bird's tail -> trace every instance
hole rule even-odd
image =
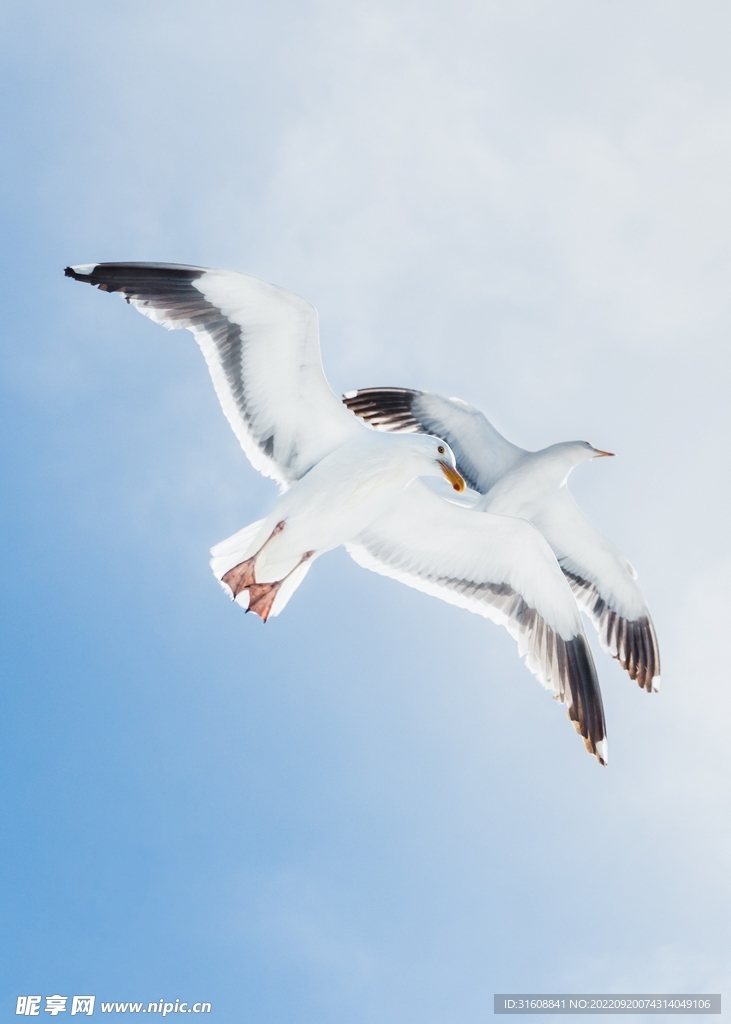
[[[259,535],[266,519],[262,519],[251,524],[214,546],[211,550],[210,566],[215,576],[229,596],[231,592],[229,585],[223,582],[223,577],[233,568],[255,555],[267,537]],[[297,588],[303,580],[311,564],[309,559],[302,562],[281,582],[268,615],[273,616],[280,614]],[[248,611],[250,594],[248,589],[244,589],[235,597],[236,603]]]

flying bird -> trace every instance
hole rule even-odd
[[[474,502],[474,510],[524,519],[534,524],[548,541],[580,605],[592,621],[604,649],[617,659],[632,679],[649,692],[660,688],[660,659],[658,643],[649,609],[637,582],[637,573],[629,561],[582,513],[570,493],[566,482],[573,468],[586,461],[612,455],[584,441],[560,443],[532,453],[507,441],[480,411],[461,400],[403,388],[370,388],[346,393],[343,403],[372,427],[394,433],[436,433],[448,442],[456,455],[457,466],[470,488],[481,496]]]
[[[537,529],[521,519],[486,514],[479,516],[434,494],[418,478],[441,476],[460,494],[466,487],[448,443],[433,433],[398,435],[376,432],[352,415],[329,388],[321,363],[317,312],[309,302],[285,290],[237,272],[166,264],[142,263],[100,263],[65,268],[69,277],[121,295],[147,317],[168,329],[189,328],[202,350],[222,409],[254,468],[277,481],[282,492],[268,515],[215,546],[211,551],[213,573],[238,603],[264,620],[281,612],[317,557],[343,543],[358,562],[506,625],[534,674],[562,702],[588,750],[606,764],[607,744],[601,693],[576,602],[550,548]]]

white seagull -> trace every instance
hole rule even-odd
[[[440,437],[382,434],[364,425],[341,404],[328,385],[321,365],[317,312],[311,304],[292,293],[240,273],[168,264],[138,263],[100,263],[65,268],[67,276],[122,295],[142,313],[168,329],[189,328],[202,349],[223,411],[255,469],[278,481],[282,492],[269,515],[212,548],[212,571],[238,603],[264,620],[280,613],[316,558],[344,543],[358,561],[485,616],[509,628],[533,673],[564,703],[588,750],[606,764],[606,739],[601,693],[576,603],[555,558],[539,531],[524,520],[491,515],[475,516],[471,510],[443,501],[416,478],[443,475],[458,493],[466,487],[448,445]]]
[[[470,487],[481,495],[473,507],[480,511],[523,518],[536,526],[550,544],[582,610],[591,618],[604,649],[611,654],[640,686],[650,692],[660,687],[660,656],[656,634],[647,603],[637,583],[637,572],[623,554],[588,521],[576,504],[567,487],[568,476],[577,465],[591,459],[612,455],[583,441],[556,444],[536,452],[526,451],[505,439],[480,411],[459,399],[448,399],[432,393],[401,388],[370,388],[346,393],[344,403],[367,423],[380,430],[398,433],[435,433],[448,442],[455,453],[458,468]]]

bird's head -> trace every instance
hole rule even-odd
[[[446,478],[454,490],[459,493],[464,492],[466,485],[463,478],[456,468],[456,461],[453,451],[447,443],[439,438],[431,435],[411,435],[410,439],[414,444],[418,452],[418,457],[421,464],[419,470],[419,476],[440,476]]]
[[[587,441],[571,441],[556,444],[535,453],[534,471],[541,476],[545,485],[553,484],[564,487],[573,469],[582,463],[601,457],[607,457],[615,454],[596,448]]]
[[[555,444],[544,450],[545,453],[550,453],[555,462],[570,470],[582,463],[596,458],[613,456],[614,453],[598,449],[586,441],[571,441]]]

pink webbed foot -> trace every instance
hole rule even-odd
[[[259,616],[263,622],[266,622],[271,612],[272,606],[278,592],[281,586],[282,581],[260,584],[254,583],[249,585],[248,589],[249,593],[249,604],[246,612],[253,612]]]
[[[257,558],[273,538],[284,529],[285,522],[281,521],[274,528],[272,532],[262,546],[254,555],[238,564],[226,572],[220,580],[230,588],[234,599],[243,591],[256,584],[255,565]]]
[[[243,591],[256,584],[255,571],[255,564],[256,556],[253,556],[227,571],[221,579],[230,589],[234,599]]]
[[[226,573],[221,579],[231,588],[234,598],[246,589],[249,594],[249,602],[246,611],[256,613],[265,623],[271,613],[273,604],[282,585],[301,565],[313,557],[315,552],[311,550],[304,553],[302,557],[295,567],[280,580],[262,583],[257,582],[255,578],[254,565],[256,556],[241,563]]]

